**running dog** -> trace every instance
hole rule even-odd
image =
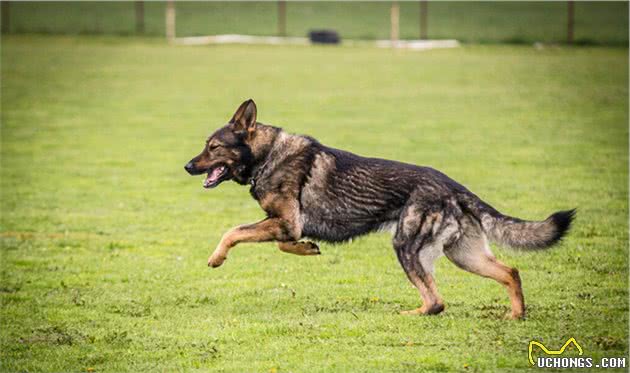
[[[340,242],[372,232],[386,229],[393,230],[393,247],[400,263],[409,279],[418,290],[423,302],[421,307],[404,313],[409,314],[438,314],[444,310],[444,303],[438,291],[432,274],[435,260],[444,255],[462,269],[497,281],[507,288],[511,302],[511,312],[508,316],[514,319],[525,317],[525,306],[519,272],[496,259],[490,250],[488,240],[503,246],[525,250],[539,250],[548,248],[560,241],[569,229],[576,210],[556,212],[543,221],[527,221],[502,214],[460,184],[435,169],[388,160],[364,157],[323,145],[311,137],[290,134],[279,128],[257,122],[257,107],[252,99],[241,104],[229,122],[208,138],[201,153],[185,165],[185,170],[192,175],[206,174],[203,184],[204,188],[213,188],[228,179],[250,187],[250,193],[266,213],[268,218],[256,223],[239,226],[226,232],[208,261],[210,267],[218,267],[224,263],[230,249],[242,242],[262,242],[275,241],[281,251],[299,255],[319,255],[319,247],[311,241],[299,241],[304,238],[329,242]]]

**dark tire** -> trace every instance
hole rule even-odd
[[[310,41],[315,44],[317,43],[326,44],[336,44],[340,43],[340,36],[336,31],[332,30],[311,30],[309,34]]]

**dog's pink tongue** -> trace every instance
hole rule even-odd
[[[213,184],[220,176],[223,170],[223,167],[218,167],[214,169],[209,173],[208,173],[207,177],[204,181],[204,187],[207,187]]]

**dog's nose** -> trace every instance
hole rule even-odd
[[[192,162],[188,162],[185,166],[186,167],[184,167],[187,172],[192,174],[193,169],[194,171],[194,166]]]

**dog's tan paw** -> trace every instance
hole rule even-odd
[[[508,312],[503,318],[503,319],[508,320],[521,320],[525,319],[525,313],[523,312],[517,312],[511,311],[513,312]]]
[[[317,244],[316,244],[312,242],[308,241],[304,243],[305,248],[304,246],[305,255],[320,255],[321,253],[319,248]]]
[[[401,315],[435,315],[441,313],[444,309],[445,308],[444,304],[440,303],[436,303],[429,306],[424,305],[421,307],[413,310],[403,311],[400,312]]]
[[[214,268],[216,268],[220,266],[225,262],[226,258],[227,257],[223,256],[214,254],[208,259],[208,266]]]
[[[309,256],[312,255],[320,255],[321,253],[318,246],[314,243],[309,241],[303,242],[283,242],[279,243],[279,248],[281,251],[297,255]]]
[[[400,311],[400,314],[403,315],[416,315],[421,314],[423,313],[420,308],[416,308],[418,309],[408,310]]]

